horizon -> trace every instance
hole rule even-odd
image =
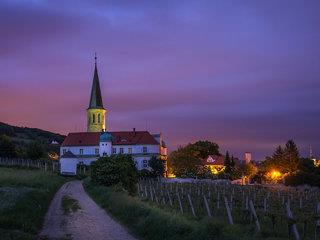
[[[0,69],[2,74],[0,82],[0,121],[12,125],[37,128],[66,135],[70,132],[86,130],[86,112],[89,102],[94,66],[94,53],[97,52],[99,75],[104,106],[107,110],[106,124],[108,131],[148,130],[153,133],[162,132],[170,151],[182,145],[200,140],[208,140],[218,143],[223,154],[227,151],[241,159],[246,151],[251,152],[254,160],[261,160],[272,153],[278,145],[284,145],[290,138],[296,142],[302,156],[308,156],[309,144],[318,158],[320,154],[319,133],[320,107],[317,103],[320,85],[320,64],[319,33],[320,16],[317,11],[320,7],[320,1],[274,1],[262,2],[248,1],[240,3],[234,2],[187,1],[183,3],[175,2],[168,3],[143,1],[134,4],[129,1],[104,3],[100,1],[65,2],[62,10],[60,1],[2,1],[0,5],[0,26],[6,38],[0,39]]]

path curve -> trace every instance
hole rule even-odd
[[[137,240],[129,234],[125,228],[115,221],[101,208],[88,196],[83,187],[81,181],[76,180],[74,181],[68,182],[59,189],[51,203],[48,211],[46,215],[44,224],[38,239],[62,239],[87,240],[91,239],[100,240]],[[61,200],[64,195],[68,195],[79,202],[81,208],[75,212],[70,214],[64,215],[61,208]]]

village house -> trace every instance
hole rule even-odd
[[[203,166],[209,169],[213,174],[217,174],[224,171],[225,169],[224,163],[225,159],[225,156],[221,155],[209,155],[208,157],[203,160]]]

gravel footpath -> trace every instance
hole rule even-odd
[[[61,239],[88,240],[92,239],[97,240],[104,239],[109,240],[136,240],[126,230],[125,228],[115,221],[101,208],[90,198],[84,190],[81,181],[75,180],[77,181],[72,181],[65,184],[59,189],[51,203],[51,204],[45,218],[44,226],[39,235],[39,239]],[[61,198],[66,195],[67,195],[76,200],[77,200],[81,208],[75,212],[64,215],[61,206]]]

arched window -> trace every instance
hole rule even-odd
[[[98,114],[98,123],[100,123],[100,114]]]
[[[93,123],[95,123],[96,122],[95,115],[94,113],[93,115]]]

